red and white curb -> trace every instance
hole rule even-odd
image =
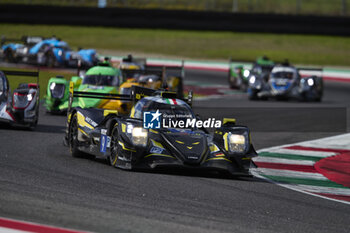
[[[338,136],[292,144],[258,150],[259,157],[254,158],[254,162],[257,164],[258,168],[252,171],[253,175],[264,179],[290,189],[331,200],[338,201],[343,203],[350,204],[350,134],[337,135]]]
[[[1,218],[0,216],[0,233],[26,233],[30,232],[37,233],[85,233],[82,231],[80,231],[63,228],[39,224],[25,221],[21,221],[7,218]]]

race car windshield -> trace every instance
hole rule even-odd
[[[69,46],[64,46],[56,45],[55,48],[60,48],[61,49],[70,51],[71,50]]]
[[[99,86],[119,86],[119,80],[118,76],[102,75],[86,75],[83,80],[83,84]]]
[[[172,119],[173,120],[182,120],[186,121],[189,118],[193,120],[194,116],[191,110],[185,105],[172,105],[155,102],[151,102],[150,106],[146,106],[144,107],[144,111],[155,111],[159,110],[163,117],[167,117]]]
[[[288,72],[283,71],[279,72],[276,72],[271,74],[272,76],[272,78],[281,79],[281,78],[286,79],[292,79],[293,77],[293,72]]]
[[[264,65],[262,66],[258,65],[260,66],[257,66],[253,67],[253,72],[258,74],[262,73],[266,73],[271,72],[271,71],[273,67],[273,66]]]
[[[188,105],[182,104],[183,105],[174,104],[162,103],[154,101],[146,101],[145,99],[141,99],[135,106],[135,113],[134,117],[137,118],[142,119],[144,111],[145,112],[156,112],[158,109],[161,114],[162,112],[162,117],[171,118],[171,120],[182,120],[186,121],[188,119],[194,119],[195,117],[191,109]]]

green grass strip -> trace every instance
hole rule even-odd
[[[294,160],[302,160],[315,161],[315,162],[320,160],[324,157],[310,156],[302,155],[288,154],[276,153],[266,152],[263,152],[259,153],[259,156],[266,157],[280,158]]]
[[[85,27],[54,25],[6,24],[5,23],[0,25],[1,34],[9,38],[18,38],[24,35],[33,35],[50,36],[55,35],[68,42],[73,49],[80,47],[85,48],[97,48],[101,54],[110,55],[120,55],[124,56],[130,53],[136,53],[160,55],[160,54],[175,57],[190,59],[215,59],[226,63],[231,56],[233,60],[240,60],[253,61],[259,56],[266,55],[276,61],[282,61],[287,58],[294,64],[300,64],[337,65],[350,66],[350,61],[349,57],[350,49],[350,37],[314,35],[286,34],[260,33],[245,33],[221,31],[200,31],[178,30],[148,29],[137,29],[102,27]]]
[[[347,188],[343,186],[334,182],[326,180],[320,180],[304,178],[294,178],[288,177],[276,176],[262,175],[265,177],[272,180],[279,182],[294,184],[306,185],[317,186],[327,187],[334,188],[342,188],[346,189]]]

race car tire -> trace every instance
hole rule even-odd
[[[46,55],[46,66],[51,68],[56,66],[56,59],[55,55],[51,52],[48,52]]]
[[[114,127],[111,134],[111,142],[110,146],[111,150],[110,155],[108,157],[108,161],[112,167],[113,166],[116,167],[116,165],[118,154],[120,149],[118,145],[119,137],[119,132],[117,127]]]
[[[37,118],[34,122],[29,125],[29,129],[32,130],[34,130],[37,125],[38,121],[38,120]]]
[[[259,98],[257,94],[257,91],[253,89],[249,88],[248,89],[248,96],[249,100],[258,100]]]
[[[240,90],[244,92],[247,92],[248,86],[246,83],[242,82],[241,87],[240,85]]]
[[[69,127],[68,141],[70,150],[72,157],[81,157],[81,153],[78,148],[78,126],[77,117],[76,113],[72,116],[71,121]]]
[[[228,79],[230,89],[239,89],[239,86],[237,86],[237,78],[233,77],[229,74]]]
[[[16,61],[13,50],[9,48],[5,50],[4,53],[4,60],[9,63],[16,63]]]

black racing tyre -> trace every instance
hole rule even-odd
[[[248,86],[246,83],[242,82],[241,87],[240,85],[240,90],[244,91],[242,92],[247,92]]]
[[[34,130],[36,127],[38,123],[38,119],[37,118],[34,122],[29,125],[29,129],[32,130]]]
[[[77,117],[76,113],[72,116],[71,121],[69,127],[68,138],[68,142],[71,154],[74,157],[81,157],[81,153],[78,149],[78,126]]]
[[[257,94],[257,91],[253,89],[249,89],[248,87],[248,96],[249,100],[258,100],[259,98]]]
[[[230,89],[237,89],[237,86],[233,84],[233,81],[232,83],[231,78],[229,78],[229,85]]]
[[[55,67],[56,63],[56,58],[54,54],[52,53],[54,52],[48,52],[46,55],[46,66],[51,68],[54,67]]]
[[[16,61],[13,50],[9,48],[10,49],[6,49],[4,52],[4,60],[9,63],[15,63]]]
[[[116,164],[118,156],[119,150],[120,150],[118,142],[119,140],[119,132],[117,127],[114,127],[111,134],[110,151],[110,155],[108,157],[108,161],[112,167],[113,166],[116,167]]]

